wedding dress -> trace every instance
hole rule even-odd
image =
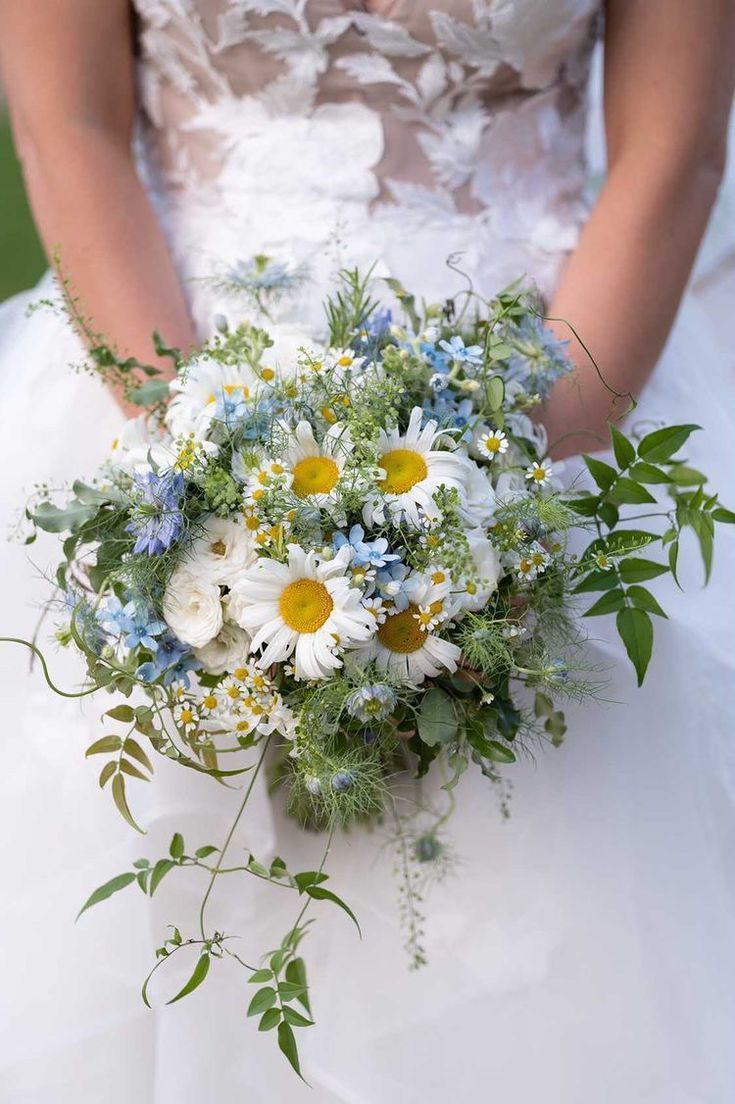
[[[507,1104],[729,1104],[735,1092],[735,819],[733,541],[723,534],[709,590],[688,562],[686,593],[664,584],[656,592],[673,617],[656,625],[657,647],[646,684],[639,692],[611,631],[594,622],[590,656],[607,671],[606,703],[570,708],[566,743],[508,769],[514,787],[507,821],[484,778],[464,775],[447,835],[455,861],[422,905],[429,965],[414,974],[407,969],[388,834],[353,832],[335,842],[329,862],[334,885],[361,918],[362,943],[343,914],[327,905],[304,945],[318,1026],[300,1034],[307,1090],[245,1014],[250,994],[239,973],[219,962],[197,994],[169,1008],[161,1006],[183,975],[173,975],[154,1012],[143,1007],[138,988],[170,923],[192,924],[203,886],[196,874],[173,873],[151,902],[132,889],[73,921],[89,891],[139,857],[163,855],[176,828],[191,847],[222,841],[238,793],[164,764],[133,799],[148,836],[136,838],[117,816],[82,751],[98,734],[103,701],[82,706],[52,697],[24,652],[3,646],[0,806],[3,858],[0,1101],[4,1104],[231,1104],[240,1100],[382,1104],[501,1099]],[[261,253],[309,271],[310,281],[280,308],[279,333],[322,325],[319,303],[341,265],[372,265],[433,300],[464,286],[448,257],[487,295],[525,274],[548,295],[586,217],[589,173],[585,152],[587,67],[600,25],[597,0],[389,0],[373,6],[341,0],[138,0],[139,160],[203,334],[219,312],[235,316],[242,307],[216,288],[235,263]],[[119,414],[98,383],[65,367],[82,353],[64,321],[45,309],[26,316],[27,303],[48,293],[47,286],[0,308],[0,462],[3,514],[10,519],[36,481],[53,483],[94,471],[119,428]],[[634,418],[702,424],[689,449],[731,505],[735,460],[735,359],[709,309],[734,272],[717,239]],[[291,895],[222,879],[212,913],[220,930],[240,933],[246,959],[270,948],[293,921]],[[2,548],[2,632],[27,637],[33,634],[55,541]],[[295,829],[263,789],[237,843],[262,858],[281,853],[295,870],[319,861],[323,840]],[[55,682],[71,688],[81,677],[76,657],[49,647]]]

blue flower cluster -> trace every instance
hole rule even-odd
[[[137,537],[133,552],[160,555],[179,539],[184,529],[184,520],[181,505],[184,489],[184,475],[168,469],[163,475],[152,472],[134,476],[134,491],[136,499],[132,520],[126,529]]]
[[[151,682],[163,675],[163,684],[167,686],[180,681],[189,687],[189,672],[195,669],[197,664],[190,648],[173,636],[165,623],[157,618],[145,601],[130,597],[124,604],[115,596],[111,596],[97,613],[97,620],[109,636],[121,640],[126,649],[144,648],[151,653],[151,659],[138,667],[136,675],[144,681]]]
[[[387,539],[382,537],[370,542],[365,541],[365,531],[361,525],[354,524],[347,535],[338,531],[332,539],[335,552],[346,546],[350,547],[352,564],[357,567],[368,566],[372,568],[385,568],[388,564],[400,559],[399,555],[390,552]]]

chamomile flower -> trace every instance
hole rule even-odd
[[[362,512],[366,525],[384,521],[386,513],[396,518],[405,518],[406,522],[416,528],[421,528],[421,518],[437,519],[442,515],[433,497],[441,487],[457,489],[461,498],[465,498],[473,464],[464,455],[432,448],[443,432],[434,420],[429,420],[422,429],[423,413],[421,407],[413,407],[407,429],[402,435],[397,426],[388,431],[381,429],[377,445],[378,463],[383,474],[378,483],[380,494],[369,497]]]
[[[320,444],[316,441],[313,430],[308,422],[302,420],[290,434],[288,442],[283,452],[283,460],[291,472],[293,492],[299,497],[316,506],[323,506],[332,501],[346,462],[354,446],[343,424],[337,423],[330,426]]]
[[[553,473],[552,465],[547,459],[539,463],[534,461],[527,469],[525,478],[533,484],[540,487],[546,485],[549,481]]]
[[[614,562],[610,556],[606,553],[601,551],[593,556],[593,562],[598,569],[604,571],[610,571],[614,566]]]
[[[481,436],[477,443],[477,449],[480,455],[488,459],[492,460],[497,456],[502,455],[508,450],[509,442],[504,432],[499,430],[490,430]]]
[[[178,727],[186,732],[196,729],[199,721],[199,716],[197,711],[192,702],[185,700],[174,708],[173,716]]]
[[[387,611],[385,605],[380,597],[363,598],[363,606],[372,616],[378,625],[382,624],[386,621]]]
[[[230,598],[230,612],[240,626],[252,635],[251,651],[261,650],[260,663],[264,668],[295,655],[294,670],[299,677],[310,679],[327,679],[333,670],[343,665],[339,652],[365,642],[375,630],[374,617],[362,606],[362,593],[350,585],[348,550],[343,548],[330,561],[322,562],[314,551],[306,552],[296,544],[288,546],[288,563],[262,558],[245,572],[234,586]]]

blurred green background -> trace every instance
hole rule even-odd
[[[15,155],[9,123],[0,102],[0,301],[19,291],[34,285],[46,267],[44,256],[35,231],[25,196],[20,166]]]

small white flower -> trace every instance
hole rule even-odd
[[[176,568],[170,579],[165,592],[162,606],[164,619],[176,637],[183,642],[197,648],[203,647],[217,636],[223,624],[223,612],[219,586],[209,579],[195,573],[187,562]]]
[[[527,468],[526,475],[526,479],[538,486],[543,486],[548,483],[553,473],[552,465],[547,459],[540,463],[534,462]]]
[[[492,461],[496,456],[504,454],[508,449],[509,443],[505,433],[499,430],[491,430],[481,436],[477,444],[478,452]]]
[[[188,731],[196,728],[199,720],[198,714],[192,703],[186,701],[175,707],[173,715],[178,727],[188,732]]]

